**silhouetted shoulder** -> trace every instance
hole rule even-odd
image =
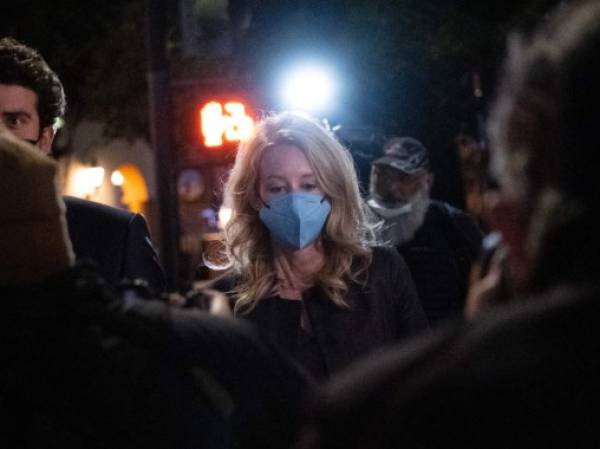
[[[591,417],[598,400],[597,378],[600,370],[596,355],[599,349],[597,318],[600,306],[598,285],[575,289],[559,289],[542,297],[532,298],[498,310],[472,322],[456,321],[446,323],[420,338],[364,359],[351,367],[318,391],[312,416],[323,448],[376,447],[382,449],[396,447],[442,447],[450,435],[460,447],[527,447],[534,441],[537,446],[549,445],[566,437],[581,442],[583,435],[595,435],[595,423]],[[547,423],[561,423],[555,427]]]
[[[441,223],[446,223],[448,227],[447,231],[452,232],[461,238],[463,244],[472,249],[473,255],[477,254],[483,235],[483,233],[476,219],[471,215],[462,210],[455,207],[447,203],[432,200],[428,213],[435,215],[437,220]]]
[[[387,245],[377,246],[372,248],[372,260],[370,270],[371,273],[388,276],[389,274],[399,271],[409,273],[408,268],[403,258],[395,247]],[[407,276],[411,276],[408,273]]]
[[[91,201],[69,196],[63,197],[66,207],[67,218],[69,222],[73,220],[78,222],[83,221],[88,221],[99,220],[103,223],[109,221],[112,223],[120,223],[124,225],[128,224],[136,216],[131,212],[96,202]]]
[[[108,283],[115,285],[124,279],[145,279],[153,289],[161,293],[165,288],[165,278],[156,252],[152,244],[148,227],[146,221],[142,215],[102,204],[68,196],[63,198],[66,206],[66,218],[69,235],[77,260],[90,260],[97,264],[101,274]]]

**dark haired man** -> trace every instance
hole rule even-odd
[[[66,197],[68,230],[77,259],[90,259],[97,263],[101,274],[109,284],[116,284],[123,279],[144,279],[154,290],[161,291],[165,288],[164,275],[155,251],[151,243],[146,222],[142,216],[77,198]],[[2,38],[0,42],[0,117],[5,126],[16,136],[34,145],[46,154],[50,153],[55,133],[56,121],[64,115],[66,102],[63,86],[60,80],[37,51],[11,38]]]
[[[476,221],[462,211],[443,202],[430,199],[430,191],[435,177],[431,171],[428,151],[422,143],[412,137],[393,137],[385,143],[383,156],[372,163],[368,205],[384,223],[381,237],[395,246],[406,261],[414,280],[421,303],[430,323],[434,325],[448,318],[460,316],[464,306],[471,267],[479,251],[482,234]]]

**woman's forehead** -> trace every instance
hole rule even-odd
[[[291,144],[281,144],[268,147],[263,154],[260,163],[260,173],[261,177],[267,177],[275,175],[281,175],[288,174],[296,176],[301,176],[314,175],[313,170],[303,151],[295,145]]]

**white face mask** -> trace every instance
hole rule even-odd
[[[375,198],[370,198],[367,202],[368,206],[377,214],[384,219],[388,218],[392,218],[396,217],[400,215],[406,214],[411,212],[413,208],[412,202],[398,202],[399,206],[390,208],[381,203]]]
[[[385,241],[389,241],[395,246],[411,240],[422,225],[430,203],[429,195],[427,189],[421,189],[418,193],[413,196],[410,201],[393,208],[386,207],[373,198],[369,199],[367,203],[376,214],[383,219],[384,225],[380,237]]]

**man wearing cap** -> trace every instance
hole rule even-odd
[[[383,222],[381,238],[397,247],[409,266],[423,307],[432,325],[446,318],[459,314],[464,306],[471,265],[479,253],[482,233],[474,219],[446,203],[430,199],[430,193],[434,178],[430,165],[428,151],[421,142],[410,137],[395,137],[388,140],[384,146],[384,156],[373,162],[367,204]]]
[[[147,225],[143,216],[78,198],[65,197],[67,224],[76,259],[89,259],[98,264],[99,271],[109,284],[116,284],[123,279],[143,279],[159,292],[165,288],[164,274],[150,240]],[[65,97],[62,83],[37,51],[10,38],[2,38],[0,42],[0,121],[17,137],[37,147],[42,153],[50,154],[55,132],[54,124],[63,115],[65,107]]]

